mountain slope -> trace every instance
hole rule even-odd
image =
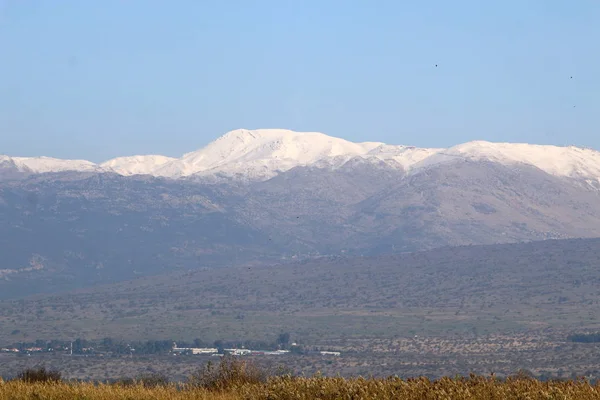
[[[0,303],[0,340],[19,340],[11,332],[17,328],[35,338],[112,337],[141,339],[200,337],[207,340],[272,337],[273,332],[289,332],[305,343],[332,338],[414,336],[447,334],[472,335],[475,327],[479,334],[553,328],[584,331],[588,329],[596,331],[600,328],[596,315],[600,299],[597,263],[600,256],[600,239],[551,241],[517,244],[444,248],[425,252],[368,257],[329,257],[292,264],[198,270],[173,273],[68,293]]]
[[[79,172],[104,172],[103,168],[92,162],[84,160],[68,160],[45,157],[16,157],[0,156],[0,171],[5,170],[12,169],[21,173],[28,174],[40,174],[56,172],[78,171]]]
[[[600,180],[600,152],[590,149],[580,148],[572,146],[566,147],[543,145],[535,145],[519,143],[494,143],[482,141],[474,141],[452,147],[434,154],[414,165],[415,171],[435,165],[464,161],[489,161],[505,165],[524,164],[538,168],[551,175],[577,178]]]
[[[548,239],[600,237],[600,183],[595,170],[598,153],[591,150],[474,142],[446,150],[392,146],[379,143],[353,143],[319,134],[274,130],[248,131],[238,130],[179,160],[155,155],[114,159],[100,166],[83,161],[0,157],[0,279],[6,286],[0,288],[0,295],[17,296],[40,291],[56,291],[171,271],[303,259],[342,254],[355,256],[427,250],[443,246],[503,243]]]
[[[3,180],[17,179],[25,177],[27,173],[17,166],[17,165],[11,157],[5,156],[0,156],[0,181]]]
[[[555,176],[522,163],[507,165],[486,161],[462,161],[458,163],[432,165],[426,169],[407,172],[382,160],[376,161],[357,156],[337,166],[298,166],[265,181],[240,182],[236,180],[206,183],[200,179],[177,180],[149,177],[124,177],[116,174],[66,173],[36,175],[0,183],[0,253],[4,255],[0,265],[0,278],[8,286],[0,288],[2,295],[13,296],[85,286],[177,270],[276,262],[341,254],[358,256],[424,250],[450,245],[485,244],[577,237],[600,237],[600,191],[582,179]]]
[[[352,225],[362,229],[366,233],[360,241],[371,244],[371,249],[386,245],[397,250],[411,250],[434,247],[439,243],[458,245],[477,243],[481,244],[576,237],[600,237],[600,192],[586,187],[581,181],[550,175],[534,167],[522,164],[506,165],[485,161],[465,160],[457,163],[440,164],[412,173],[404,179],[356,205]],[[375,241],[371,234],[373,230],[379,232]]]
[[[174,177],[187,176],[200,173],[210,173],[219,172],[228,175],[240,174],[244,176],[258,178],[269,178],[279,171],[285,171],[297,166],[310,165],[321,160],[340,156],[347,157],[366,154],[370,150],[382,144],[379,143],[354,143],[341,139],[314,132],[306,132],[300,133],[287,130],[271,129],[256,130],[252,131],[240,129],[228,133],[212,142],[202,149],[185,155],[180,159],[169,164],[157,170],[156,175]]]
[[[175,158],[158,155],[147,155],[141,156],[121,157],[109,160],[99,165],[105,170],[112,171],[124,176],[141,175],[155,175],[156,170],[171,162],[175,161]]]
[[[235,215],[226,212],[222,203],[238,201],[234,190],[223,192],[217,185],[204,186],[182,182],[159,180],[155,178],[132,178],[105,174],[95,175],[34,177],[0,186],[0,251],[3,255],[0,265],[0,280],[8,283],[0,291],[2,296],[61,290],[105,282],[118,281],[140,275],[155,274],[161,271],[229,264],[235,262],[230,250],[236,245],[244,249],[241,259],[246,260],[259,254],[264,257],[268,239],[265,234],[235,220]]]

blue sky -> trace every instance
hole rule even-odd
[[[91,1],[69,0],[0,0],[0,154],[90,159],[95,162],[122,155],[157,153],[174,156],[199,148],[229,130],[239,128],[283,128],[318,131],[356,141],[380,141],[421,146],[448,146],[471,140],[510,141],[590,146],[600,150],[600,23],[600,3],[596,0],[467,1],[245,0],[177,0],[113,0]]]

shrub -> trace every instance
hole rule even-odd
[[[163,386],[167,386],[169,383],[169,379],[164,375],[157,373],[149,374],[141,375],[136,381],[140,383],[147,388],[153,388]]]
[[[519,369],[516,374],[508,376],[509,381],[510,380],[535,380],[535,378],[534,374],[530,371],[523,369]]]
[[[41,382],[61,382],[61,372],[54,370],[48,370],[44,367],[40,367],[38,368],[30,368],[24,370],[18,374],[17,379],[28,383]]]
[[[190,386],[199,387],[213,391],[220,391],[237,387],[249,384],[258,384],[265,383],[268,377],[267,373],[251,361],[239,359],[233,356],[223,356],[219,364],[216,366],[210,361],[198,372],[190,377],[189,382]]]
[[[135,386],[136,381],[132,378],[128,377],[120,377],[122,378],[112,379],[107,382],[107,383],[118,386],[126,387]]]

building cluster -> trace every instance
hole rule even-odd
[[[291,350],[257,350],[242,348],[211,348],[189,347],[179,347],[174,342],[170,354],[177,355],[201,355],[220,356],[227,354],[237,356],[279,356],[289,354]],[[30,347],[24,348],[9,347],[5,348],[0,348],[0,353],[23,353],[27,354],[48,351],[54,351],[54,349],[44,349],[40,347]],[[335,351],[320,351],[316,350],[304,354],[319,354],[325,356],[340,356],[342,353]],[[80,353],[95,353],[94,348],[90,347],[80,349]],[[74,354],[71,346],[58,349]],[[129,355],[136,350],[128,345],[128,349]],[[294,342],[291,346],[297,346]]]
[[[20,352],[20,350],[16,348],[2,348],[1,347],[0,352],[7,353],[16,353]]]
[[[288,354],[290,350],[277,350],[273,351],[263,350],[254,350],[242,348],[241,349],[235,348],[230,348],[228,349],[223,349],[223,353],[237,356],[260,355],[281,355]],[[182,347],[178,347],[175,342],[172,349],[172,354],[182,354],[203,355],[207,355],[220,356],[223,355],[219,353],[219,349],[215,348],[202,348]]]
[[[187,347],[179,348],[175,343],[173,349],[172,347],[172,352],[175,354],[183,354],[204,355],[217,354],[219,349],[215,348],[195,348]]]
[[[24,353],[28,353],[41,352],[46,350],[40,347],[28,347],[30,348],[25,348],[21,350],[17,348],[2,348],[1,347],[0,352],[7,353],[18,353],[22,352]]]
[[[243,348],[229,348],[223,349],[220,353],[218,348],[202,348],[182,347],[178,347],[176,343],[173,343],[172,354],[176,355],[181,354],[221,356],[227,354],[237,356],[277,356],[289,354],[290,350],[255,350]],[[335,351],[319,351],[318,354],[325,356],[340,356],[342,353]]]

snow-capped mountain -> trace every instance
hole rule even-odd
[[[18,168],[15,163],[13,159],[10,157],[2,155],[0,155],[0,168]]]
[[[535,167],[551,175],[598,180],[600,176],[600,152],[590,149],[516,143],[494,143],[482,141],[467,142],[447,149],[433,148],[420,148],[374,142],[357,143],[315,132],[298,132],[280,129],[266,129],[252,130],[238,129],[225,134],[199,150],[185,154],[180,159],[157,155],[136,156],[116,158],[100,164],[82,160],[63,160],[44,157],[32,158],[1,156],[0,168],[11,168],[26,173],[40,173],[70,171],[103,172],[114,172],[125,176],[138,175],[150,175],[175,179],[197,175],[222,175],[253,180],[265,180],[298,166],[312,166],[320,168],[337,168],[352,160],[362,159],[375,165],[382,164],[413,173],[441,164],[469,161],[486,161],[507,165],[523,164]]]
[[[310,165],[322,160],[343,156],[348,157],[367,154],[371,150],[382,143],[355,143],[314,132],[298,132],[276,129],[247,130],[241,129],[230,132],[210,143],[205,147],[197,151],[186,154],[180,159],[166,165],[155,172],[158,176],[177,177],[201,174],[221,173],[227,175],[240,175],[259,178],[266,178],[298,166]]]
[[[600,179],[600,152],[592,149],[575,147],[576,146],[563,147],[548,145],[536,145],[520,143],[494,143],[483,141],[472,141],[437,152],[413,165],[413,169],[416,171],[440,164],[466,161],[488,161],[506,165],[524,164],[535,167],[551,175],[565,177],[595,179]]]
[[[53,172],[77,171],[86,172],[101,172],[104,170],[99,166],[92,162],[84,160],[66,160],[47,157],[16,157],[0,156],[0,168],[4,165],[16,168],[19,172],[33,174],[39,174]]]
[[[381,144],[381,145],[369,151],[367,155],[370,157],[376,157],[377,159],[385,161],[387,164],[392,165],[391,161],[395,162],[405,170],[410,170],[416,164],[443,150],[438,148],[419,148],[411,146],[404,146]]]
[[[158,169],[167,164],[176,160],[175,158],[158,155],[147,155],[143,156],[135,156],[114,158],[99,165],[104,170],[112,171],[124,176],[139,175],[151,175]]]
[[[424,250],[442,246],[500,243],[563,238],[600,237],[600,153],[589,149],[475,141],[444,149],[427,149],[372,142],[356,143],[322,134],[274,130],[234,130],[199,150],[175,159],[158,155],[115,158],[101,164],[80,161],[0,156],[0,252],[13,277],[35,275],[42,282],[63,277],[67,283],[131,279],[142,273],[162,273],[169,268],[196,268],[202,265],[228,266],[244,260],[258,262],[328,255],[363,255]],[[42,260],[44,268],[34,272],[27,269],[31,262]],[[48,177],[33,174],[62,171],[88,171],[84,173],[54,174]],[[150,179],[133,175],[168,177],[174,179]],[[200,175],[203,179],[176,179]]]
[[[358,157],[378,161],[393,161],[398,167],[406,168],[439,150],[435,149],[420,149],[404,146],[393,146],[378,142],[355,143],[316,132],[296,132],[288,130],[274,129],[248,130],[240,129],[228,133],[199,150],[188,154],[155,170],[153,175],[175,178],[199,174],[202,175],[219,174],[259,179],[265,179],[299,166],[339,167],[349,160]]]

